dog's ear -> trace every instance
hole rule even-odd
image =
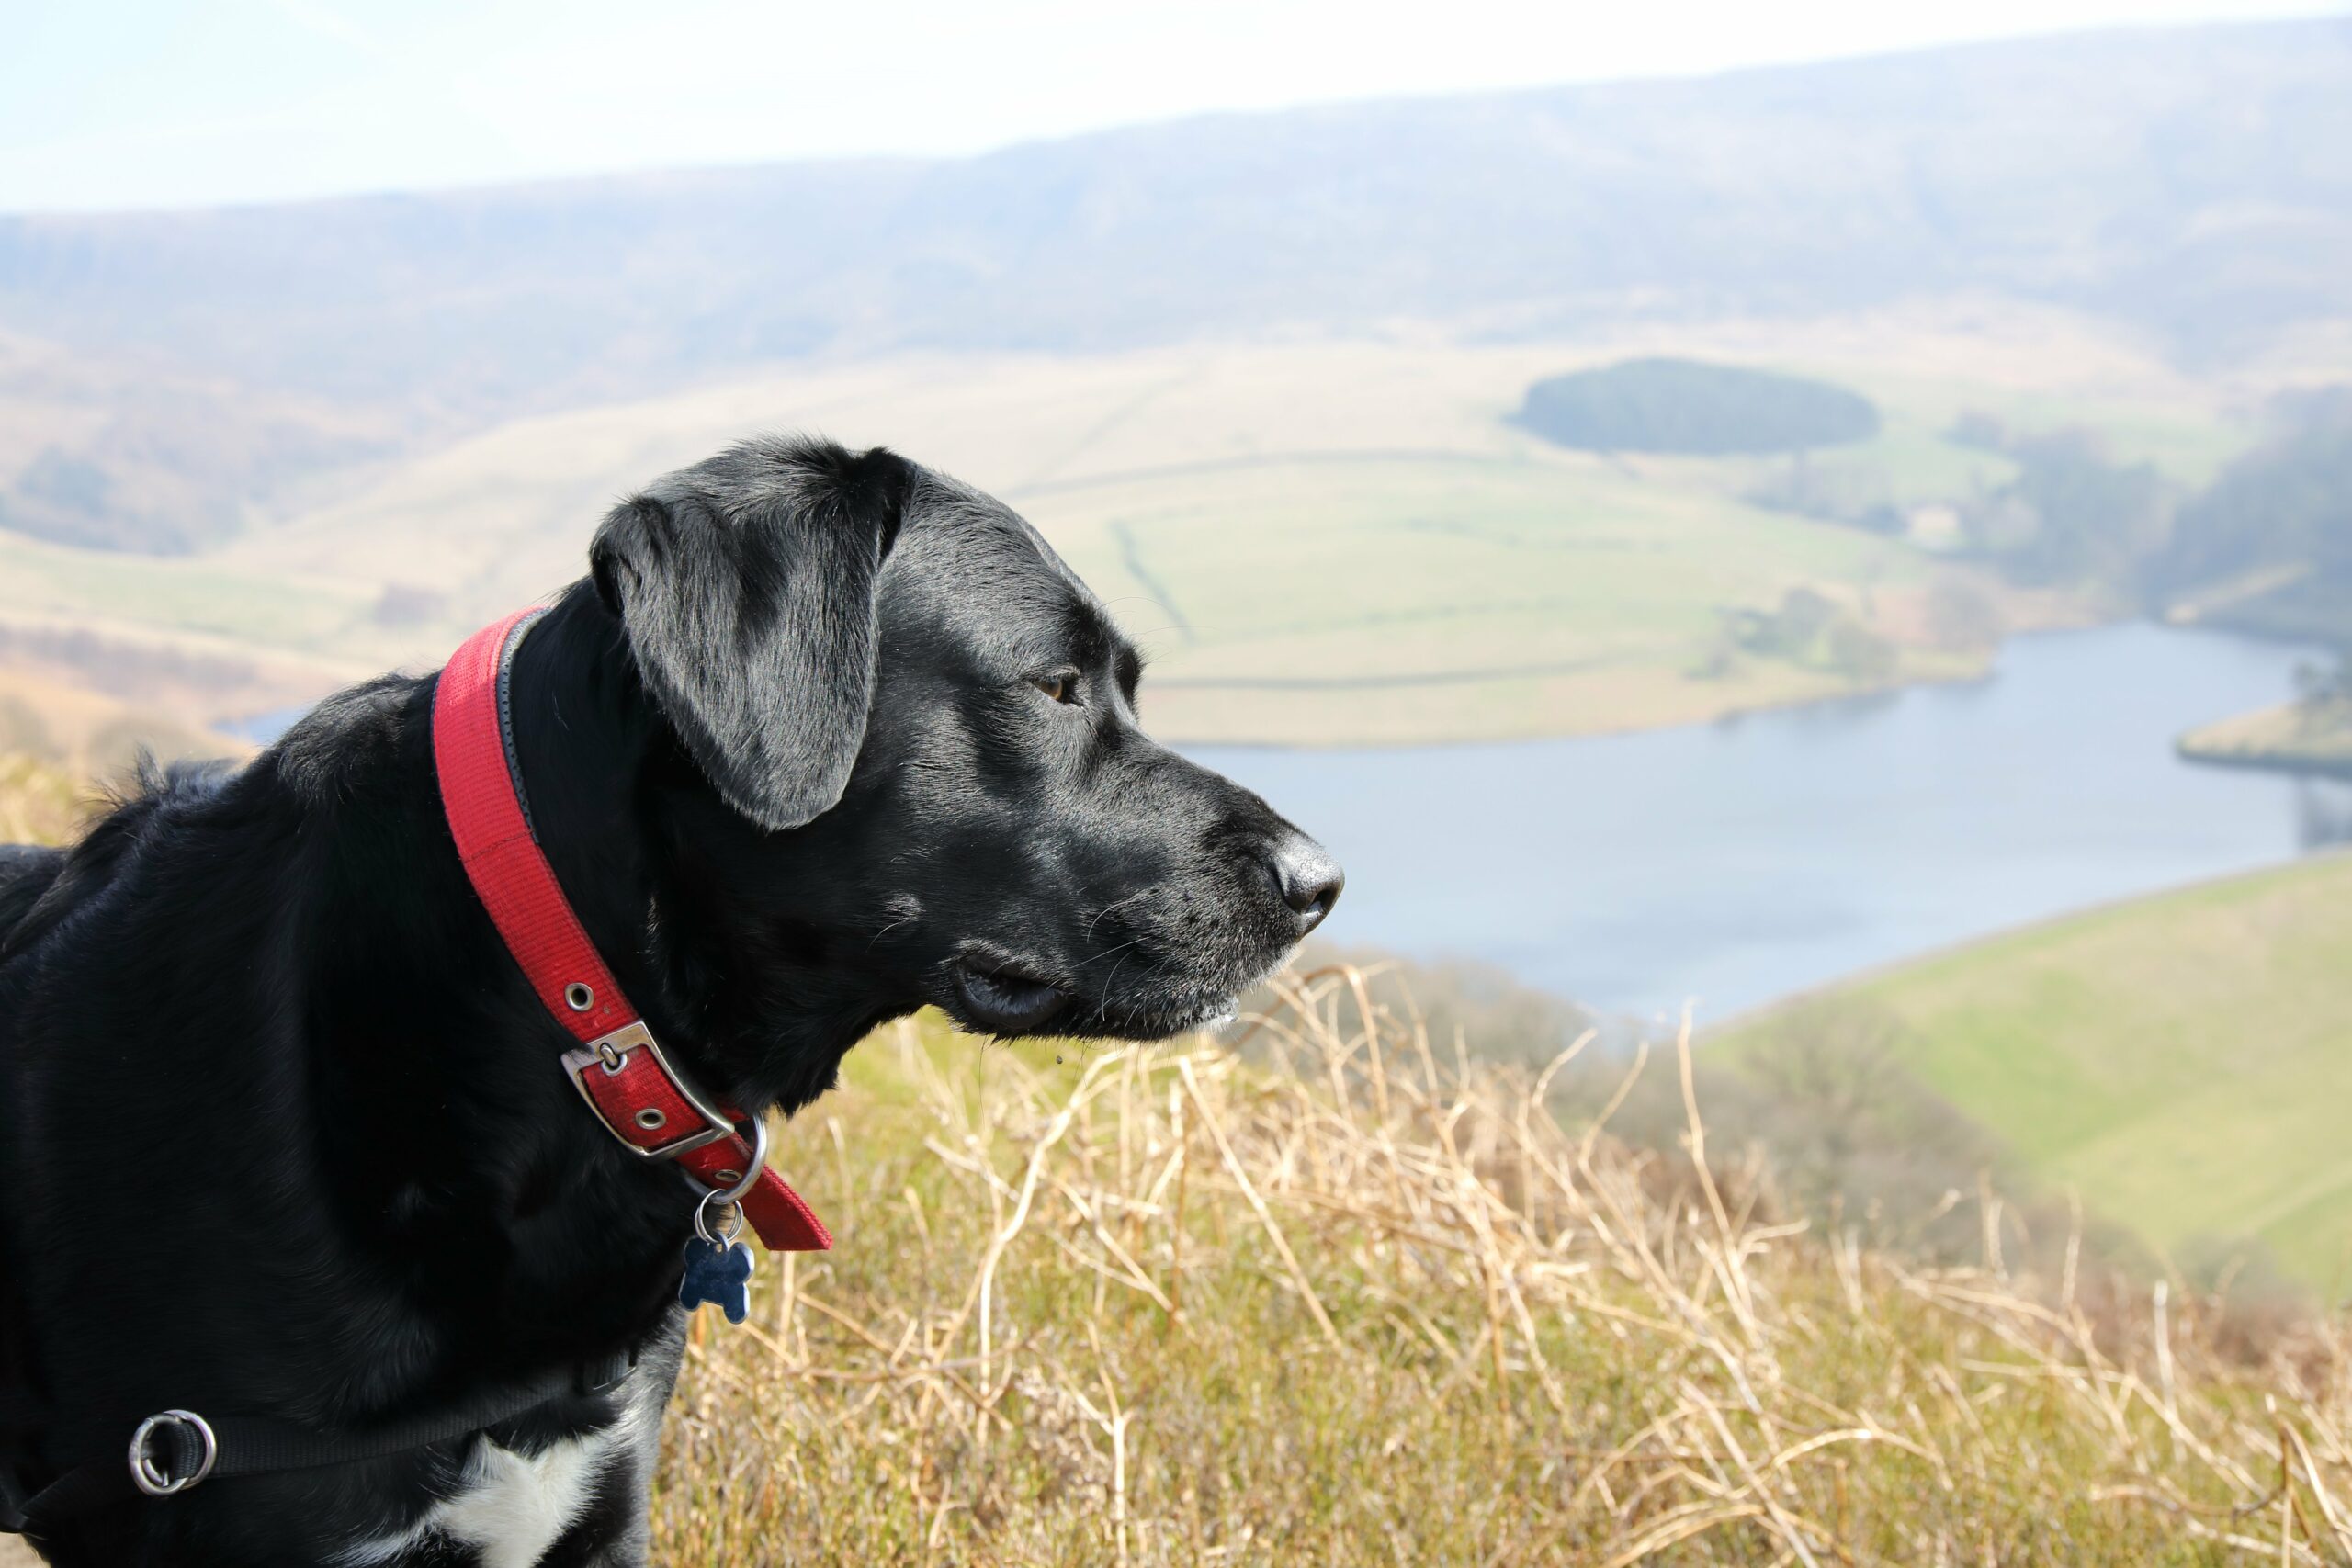
[[[876,669],[876,592],[879,566],[894,539],[915,476],[911,466],[882,447],[855,456],[831,443],[768,441],[750,444],[665,479],[611,511],[593,541],[589,558],[597,590],[620,619],[645,685],[718,791],[735,809],[771,830],[797,827],[833,807],[845,788],[865,729]]]

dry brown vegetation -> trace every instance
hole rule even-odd
[[[25,755],[0,752],[0,843],[52,843],[62,841],[78,830],[89,806],[88,793],[74,776]]]
[[[969,1562],[2352,1562],[2352,1381],[2335,1325],[2278,1327],[2257,1346],[2221,1334],[2218,1303],[2165,1289],[2123,1292],[2073,1257],[2047,1280],[2005,1269],[1997,1199],[1984,1197],[1988,1255],[1978,1268],[1927,1270],[1774,1218],[1769,1179],[1712,1161],[1687,1050],[1624,1066],[1682,1087],[1684,1147],[1669,1156],[1619,1145],[1600,1118],[1564,1126],[1549,1111],[1548,1074],[1485,1070],[1367,997],[1361,970],[1339,968],[1293,982],[1246,1054],[1199,1039],[1161,1048],[1066,1048],[1049,1065],[906,1023],[864,1046],[847,1085],[791,1130],[787,1167],[841,1232],[839,1250],[768,1269],[742,1329],[702,1316],[671,1426],[655,1518],[661,1561],[676,1564],[933,1560]]]
[[[2126,1285],[2065,1248],[2047,1278],[2009,1270],[2000,1199],[1980,1191],[1984,1257],[1970,1269],[1927,1269],[1781,1217],[1770,1173],[1712,1149],[1688,1043],[1613,1065],[1619,1087],[1595,1112],[1559,1112],[1566,1060],[1520,1069],[1478,1064],[1344,964],[1287,981],[1244,1043],[983,1048],[929,1016],[889,1028],[854,1055],[846,1084],[785,1131],[781,1163],[838,1229],[836,1252],[765,1264],[745,1326],[700,1314],[668,1433],[653,1515],[658,1562],[677,1565],[936,1561],[970,1563],[1535,1562],[2352,1562],[2352,1368],[2340,1321],[2249,1322],[2211,1297]],[[0,840],[69,832],[77,794],[63,775],[15,761],[0,773]],[[1611,1136],[1611,1116],[1659,1080],[1683,1109],[1680,1147],[1644,1150]]]

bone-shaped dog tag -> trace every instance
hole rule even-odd
[[[748,1282],[756,1262],[750,1247],[740,1242],[723,1246],[696,1236],[686,1241],[684,1253],[685,1265],[678,1297],[680,1303],[691,1311],[707,1303],[720,1306],[729,1324],[742,1324],[748,1314]]]

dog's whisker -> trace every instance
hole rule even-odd
[[[1114,981],[1120,966],[1126,961],[1123,955],[1105,979],[1101,1000],[1098,1004],[1098,1009],[1107,1008],[1111,987]],[[1131,1014],[1129,1021],[1133,1021]]]
[[[1145,940],[1143,936],[1138,936],[1114,947],[1108,949],[1073,965],[1073,970],[1083,968],[1090,964],[1134,947]]]
[[[1114,901],[1102,908],[1090,923],[1086,937],[1091,941],[1101,921],[1113,912],[1127,905],[1137,901],[1148,896],[1158,889],[1147,887],[1126,897]]]

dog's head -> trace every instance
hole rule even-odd
[[[848,1028],[932,1002],[979,1032],[1159,1037],[1215,1019],[1278,964],[1332,907],[1342,875],[1329,855],[1251,793],[1147,739],[1136,714],[1141,660],[1096,599],[1025,521],[993,499],[879,449],[857,456],[821,443],[760,441],[664,478],[610,513],[591,550],[596,590],[617,618],[637,671],[679,743],[662,815],[675,888],[656,924],[695,923],[691,949],[731,992],[832,1009]]]

